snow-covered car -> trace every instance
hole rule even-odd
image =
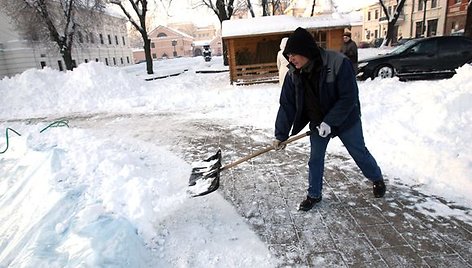
[[[365,59],[358,62],[358,73],[357,78],[360,80],[379,78],[388,78],[396,76],[403,80],[423,78],[445,78],[452,77],[455,73],[455,69],[467,63],[472,63],[472,39],[464,36],[439,36],[410,40],[386,54]]]

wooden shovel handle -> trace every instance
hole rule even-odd
[[[223,170],[228,169],[237,165],[253,158],[260,155],[270,151],[274,149],[274,146],[268,146],[268,147],[261,149],[257,151],[252,154],[242,158],[221,168],[220,170]],[[311,135],[311,131],[307,131],[307,132],[292,137],[281,143],[281,145],[285,145],[305,137]]]

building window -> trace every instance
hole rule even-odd
[[[120,59],[121,64],[123,65],[124,63],[122,56]]]
[[[369,10],[368,15],[368,21],[372,20],[371,19],[371,13]]]
[[[105,44],[104,43],[103,35],[101,34],[99,34],[100,42],[101,44]]]
[[[427,36],[436,36],[437,33],[438,19],[433,19],[435,20],[428,20],[427,29]]]
[[[129,56],[125,57],[127,58],[127,62],[129,65],[130,61]]]
[[[63,71],[64,70],[63,65],[61,60],[58,60],[58,67],[60,71]]]
[[[375,14],[374,19],[378,20],[377,19],[379,18],[379,11],[377,10],[375,10]]]
[[[116,65],[116,59],[117,58],[113,57],[113,64]]]
[[[107,35],[108,39],[108,44],[110,44],[111,46],[112,42],[111,35],[109,34]]]
[[[122,42],[124,46],[126,45],[125,41],[125,37],[123,35],[122,38]]]
[[[325,31],[316,31],[314,35],[315,40],[319,46],[323,48],[327,48],[327,35]]]
[[[418,21],[420,22],[416,22],[416,29],[415,38],[418,38],[422,36],[423,34],[423,25],[422,21]]]
[[[151,42],[151,48],[155,48],[155,43]]]
[[[94,59],[96,60],[94,61],[99,62],[99,59],[97,58]]]
[[[46,66],[46,62],[45,61],[41,61],[40,64],[42,69],[44,69]]]
[[[166,37],[168,36],[164,33],[160,33],[156,36],[159,38],[160,37]]]
[[[154,59],[158,58],[157,57],[156,53],[152,53],[152,58]]]
[[[424,0],[418,0],[418,11],[422,11],[423,10]]]
[[[107,66],[109,65],[108,58],[105,58],[105,62]]]
[[[431,0],[431,8],[436,8],[437,6],[437,0]]]
[[[88,63],[88,59],[84,59],[84,62],[87,63]]]
[[[115,42],[117,46],[119,44],[117,35],[115,35]]]

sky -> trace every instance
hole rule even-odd
[[[219,21],[214,12],[205,7],[196,7],[200,5],[201,1],[197,0],[172,0],[171,5],[164,9],[160,1],[157,9],[155,6],[151,7],[151,13],[155,12],[156,16],[155,23],[160,24],[166,24],[172,22],[182,22],[191,21],[200,26],[206,26],[212,24],[219,25]],[[339,12],[348,12],[376,2],[378,0],[358,0],[354,1],[346,0],[334,0],[334,4],[336,5]],[[260,1],[253,1],[254,8],[257,10],[257,5],[260,5]],[[167,12],[162,12],[163,10],[167,10]]]
[[[233,126],[250,126],[266,131],[268,144],[272,142],[273,126],[277,110],[280,88],[276,83],[245,86],[230,85],[228,73],[200,74],[196,70],[225,70],[220,56],[207,63],[200,57],[155,61],[154,67],[158,74],[183,73],[177,76],[146,82],[145,65],[141,64],[120,68],[93,62],[81,64],[72,72],[61,72],[47,68],[40,70],[31,69],[13,77],[0,80],[0,153],[0,185],[0,267],[101,267],[127,264],[128,267],[276,267],[277,259],[271,256],[267,247],[217,191],[199,199],[189,198],[187,185],[191,166],[170,148],[168,141],[177,135],[172,130],[177,123],[203,119]],[[376,158],[389,182],[409,185],[424,193],[441,197],[455,205],[471,207],[472,203],[472,66],[468,65],[458,69],[454,78],[444,80],[400,82],[397,78],[359,82],[364,134],[368,148]],[[422,212],[441,217],[460,217],[470,223],[470,215],[450,215],[447,209],[426,209]],[[349,156],[337,138],[329,143],[328,152]],[[360,49],[360,59],[387,51],[377,49]],[[69,126],[46,127],[57,118],[69,118]],[[130,136],[130,128],[143,134],[157,133],[145,140]],[[158,120],[160,115],[175,115],[177,119],[170,121]],[[8,149],[5,134],[8,127],[17,131],[21,136],[9,131]],[[130,125],[132,114],[140,119]],[[141,115],[155,115],[154,122]],[[185,127],[189,134],[196,130]],[[202,155],[209,154],[202,148]]]

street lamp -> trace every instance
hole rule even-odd
[[[173,48],[174,48],[173,55],[175,58],[177,56],[176,47],[177,43],[177,39],[176,41],[175,39],[171,41]]]

